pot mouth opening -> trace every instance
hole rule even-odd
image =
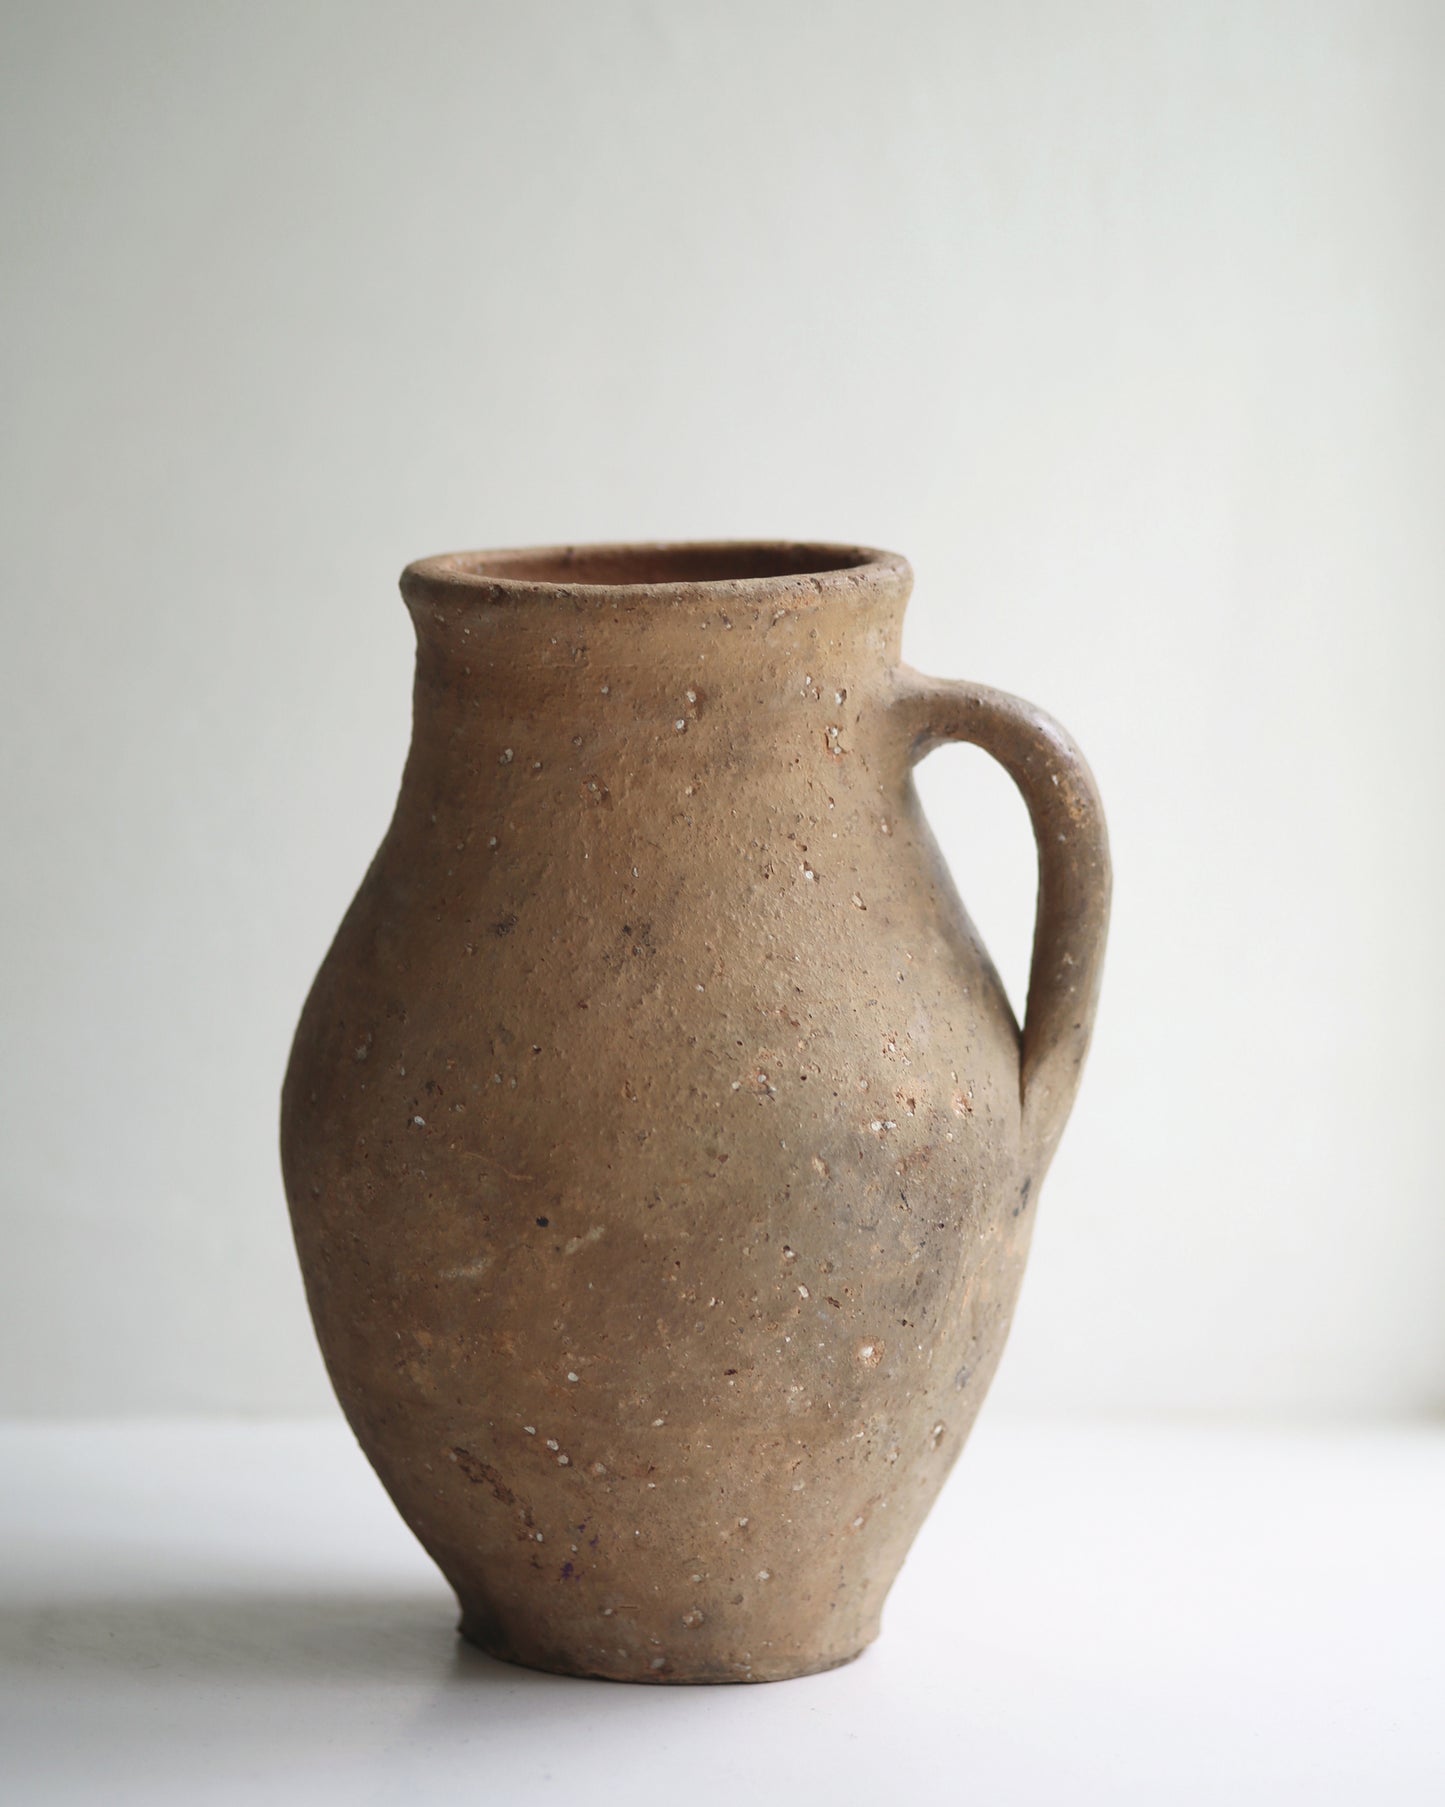
[[[753,586],[831,588],[838,584],[856,585],[864,573],[905,573],[908,565],[897,555],[861,546],[815,542],[729,541],[598,544],[451,553],[423,559],[409,566],[403,580],[505,591],[553,591],[680,592],[722,585],[731,590]]]

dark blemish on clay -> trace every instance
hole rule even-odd
[[[506,1505],[516,1504],[516,1496],[506,1484],[496,1469],[461,1446],[455,1446],[451,1452],[452,1458],[470,1483],[487,1486],[499,1503]]]
[[[547,1228],[550,1224],[550,1219],[546,1216],[540,1216],[535,1219],[537,1227]]]

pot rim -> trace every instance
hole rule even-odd
[[[467,594],[517,602],[579,596],[589,601],[714,601],[724,596],[761,600],[776,594],[816,602],[827,596],[911,579],[911,568],[904,556],[877,548],[839,542],[769,539],[715,539],[642,542],[570,543],[536,547],[469,550],[433,555],[411,562],[402,573],[401,588],[408,599],[428,595],[462,600]]]

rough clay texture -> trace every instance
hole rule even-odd
[[[1022,1272],[1041,1180],[1071,1102],[1093,1015],[1109,899],[1104,827],[1088,770],[1063,731],[1028,705],[975,686],[924,679],[896,662],[910,571],[901,557],[851,547],[717,545],[451,555],[411,566],[402,583],[418,632],[414,738],[393,823],[314,985],[297,1034],[283,1101],[283,1166],[311,1308],[336,1391],[369,1460],[460,1598],[464,1634],[499,1656],[544,1669],[657,1683],[784,1679],[846,1662],[875,1637],[886,1592],[962,1445],[1000,1355]],[[1024,1035],[921,819],[909,769],[948,738],[978,741],[1010,769],[1030,806],[1041,855],[1040,910]]]

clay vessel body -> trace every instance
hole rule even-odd
[[[1070,1107],[1094,1012],[1109,899],[1104,825],[1087,767],[1063,731],[1026,703],[974,685],[927,679],[897,663],[910,571],[901,557],[850,547],[733,544],[454,554],[410,566],[402,585],[418,634],[413,740],[393,821],[306,1001],[284,1090],[282,1161],[318,1339],[346,1416],[395,1503],[458,1593],[465,1635],[496,1655],[547,1670],[660,1683],[780,1679],[844,1663],[875,1637],[885,1596],[974,1419],[1009,1328],[1044,1172]],[[1040,852],[1040,902],[1023,1032],[936,851],[909,777],[916,760],[944,739],[975,740],[1004,762],[1029,804]]]

